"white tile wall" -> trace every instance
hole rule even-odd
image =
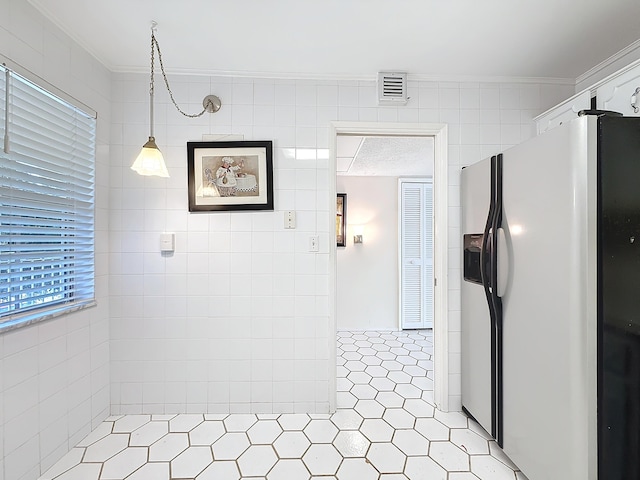
[[[195,108],[206,94],[219,94],[224,105],[219,113],[191,122],[178,117],[162,92],[158,96],[156,123],[158,144],[165,154],[172,178],[166,180],[137,177],[128,169],[146,135],[146,76],[122,73],[114,76],[113,90],[111,231],[112,341],[112,409],[114,413],[189,412],[325,412],[328,408],[328,271],[328,192],[328,126],[330,121],[424,121],[449,123],[450,235],[449,267],[451,408],[459,408],[460,375],[459,168],[524,140],[534,133],[531,117],[551,106],[558,96],[571,94],[570,87],[524,84],[410,82],[411,98],[406,107],[377,107],[373,82],[276,80],[255,78],[171,77],[178,102],[183,104],[186,95]],[[213,133],[241,134],[245,140],[274,140],[275,212],[188,214],[186,206],[186,142]],[[175,255],[163,257],[158,250],[158,234],[163,231],[175,231],[178,240]],[[282,210],[297,210],[297,230],[283,230]],[[308,235],[320,234],[322,250],[320,254],[307,253]],[[153,338],[152,348],[141,347]]]
[[[456,202],[460,168],[533,135],[532,117],[573,93],[568,86],[409,81],[410,101],[406,107],[377,107],[374,82],[289,80],[190,76],[172,77],[172,88],[185,110],[199,110],[203,96],[213,92],[223,99],[222,111],[197,119],[186,119],[175,112],[162,88],[157,89],[156,136],[168,162],[172,178],[165,180],[138,178],[128,168],[148,134],[146,75],[111,74],[24,1],[9,1],[0,19],[0,52],[98,111],[96,238],[97,308],[0,335],[0,480],[33,480],[108,415],[111,403],[112,413],[215,412],[320,412],[328,409],[328,339],[328,272],[328,202],[328,125],[329,121],[442,122],[449,123],[450,201],[450,354],[451,407],[459,406],[459,207]],[[220,133],[241,134],[246,139],[274,139],[275,212],[191,215],[187,213],[185,142]],[[178,248],[173,256],[162,257],[157,250],[159,232],[175,231]],[[298,227],[294,232],[282,230],[282,210],[298,211]],[[320,234],[321,254],[307,253],[307,236]]]
[[[109,415],[109,372],[108,229],[110,106],[110,73],[24,1],[5,1],[0,19],[0,53],[86,104],[98,112],[96,183],[96,293],[98,306],[81,312],[0,334],[0,480],[35,480],[105,418]]]

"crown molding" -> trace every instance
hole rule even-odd
[[[377,73],[357,75],[351,74],[330,74],[287,72],[267,72],[185,69],[170,69],[165,70],[168,75],[187,76],[196,76],[240,78],[254,78],[280,80],[310,80],[330,82],[377,82]],[[575,79],[555,77],[519,77],[497,76],[472,76],[412,74],[408,73],[408,82],[467,83],[533,84],[546,84],[575,86]],[[110,70],[115,73],[130,74],[148,74],[148,68],[126,66],[116,66]]]
[[[588,80],[597,75],[612,65],[617,61],[622,59],[626,56],[638,50],[640,58],[640,38],[628,46],[617,52],[589,70],[576,78],[575,83],[577,85],[584,83],[589,83]]]

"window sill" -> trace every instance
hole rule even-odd
[[[0,335],[9,331],[31,325],[75,312],[96,306],[98,303],[94,299],[78,303],[55,307],[48,309],[22,314],[0,322]]]

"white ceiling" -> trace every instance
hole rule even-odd
[[[153,19],[159,23],[157,35],[168,72],[213,73],[279,76],[355,78],[372,77],[380,70],[406,71],[410,74],[446,78],[468,76],[476,78],[539,77],[573,79],[640,38],[640,0],[244,0],[220,1],[206,0],[28,0],[113,71],[148,71],[150,23]]]
[[[337,175],[374,176],[432,176],[434,160],[434,137],[384,136],[373,136],[337,135]]]

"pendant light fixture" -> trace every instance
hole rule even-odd
[[[214,113],[218,111],[221,107],[221,101],[217,96],[213,95],[206,96],[203,101],[203,110],[196,114],[188,114],[181,110],[174,98],[166,75],[158,42],[155,36],[157,27],[157,23],[153,20],[151,28],[150,95],[150,132],[148,141],[144,144],[140,153],[131,167],[131,169],[144,176],[149,176],[170,177],[163,156],[156,143],[154,135],[154,81],[155,51],[157,51],[163,79],[171,100],[176,109],[183,115],[190,118],[196,118],[202,116],[205,112]]]

